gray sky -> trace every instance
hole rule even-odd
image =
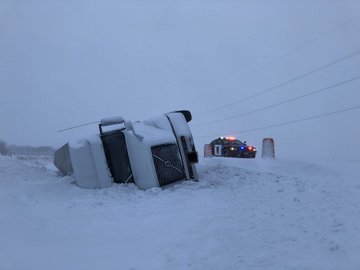
[[[211,135],[230,135],[234,132],[284,122],[354,106],[360,104],[360,79],[337,88],[265,111],[211,125],[196,127],[195,125],[239,114],[319,89],[360,75],[360,54],[329,68],[269,93],[213,113],[198,115],[203,112],[259,92],[349,54],[360,49],[360,1],[331,0],[235,1],[176,1],[160,0],[156,1],[52,0],[0,0],[0,138],[11,144],[60,146],[69,140],[97,130],[97,125],[58,134],[59,129],[96,120],[110,116],[122,115],[127,119],[140,120],[172,110],[189,109],[194,113],[194,121],[191,126],[200,153],[204,144],[214,139]],[[274,137],[279,156],[303,157],[316,150],[311,156],[327,158],[337,155],[359,160],[360,143],[359,109],[350,112],[287,126],[235,135],[239,138],[259,147],[263,137]]]

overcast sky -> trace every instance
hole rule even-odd
[[[58,134],[59,129],[118,115],[130,120],[141,120],[173,110],[188,109],[193,112],[194,120],[191,125],[198,150],[202,154],[203,145],[221,135],[233,135],[260,148],[262,137],[274,137],[279,156],[305,156],[315,151],[312,157],[330,158],[337,155],[359,160],[360,146],[360,109],[310,121],[247,133],[236,132],[280,123],[360,105],[360,80],[355,80],[336,88],[261,112],[209,125],[197,126],[203,123],[240,114],[329,86],[360,75],[360,58],[359,54],[319,72],[268,93],[212,113],[201,113],[255,94],[350,54],[360,49],[360,1],[332,0],[271,0],[232,1],[222,0],[194,1],[159,0],[155,1],[57,0],[0,0],[0,138],[10,144],[59,146],[74,138],[89,132],[97,132],[97,125]]]

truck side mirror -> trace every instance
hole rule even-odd
[[[122,124],[126,121],[120,116],[115,117],[105,118],[100,120],[99,129],[101,136],[103,133],[103,127],[106,126],[117,125]]]
[[[120,116],[116,116],[118,117],[113,117],[101,119],[100,124],[103,126],[107,126],[111,125],[120,124],[124,123],[126,121]]]

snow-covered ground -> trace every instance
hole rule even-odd
[[[60,178],[49,160],[0,156],[0,270],[62,269],[207,269],[360,269],[360,189],[359,164],[354,162],[310,162],[290,160],[265,161],[260,159],[251,160],[210,158],[201,160],[198,169],[200,182],[186,182],[162,189],[139,190],[135,185],[114,185],[110,188],[99,190],[88,190],[77,187],[71,177]]]

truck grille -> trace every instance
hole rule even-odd
[[[162,186],[166,185],[185,179],[185,175],[183,167],[181,162],[180,155],[178,148],[176,144],[164,144],[162,145],[154,146],[151,148],[155,167],[158,179],[159,185]]]

